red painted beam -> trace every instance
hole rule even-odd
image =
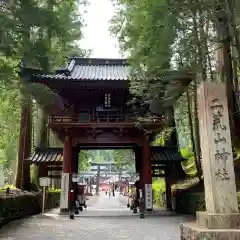
[[[109,129],[120,128],[136,128],[135,123],[133,122],[103,122],[99,123],[81,122],[83,123],[77,122],[52,122],[48,123],[48,126],[52,128],[56,128],[61,129],[59,128],[65,129],[63,128],[74,129],[93,128],[105,128]]]

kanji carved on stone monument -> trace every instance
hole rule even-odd
[[[226,181],[226,180],[230,180],[227,169],[227,165],[226,163],[230,154],[231,153],[227,152],[225,147],[223,145],[227,143],[226,138],[224,135],[227,129],[225,122],[224,124],[223,114],[224,108],[219,99],[216,98],[212,100],[212,104],[210,107],[212,111],[213,120],[212,124],[214,126],[212,127],[214,134],[214,141],[216,148],[215,155],[215,159],[218,165],[218,168],[216,169],[215,176],[217,180]]]
[[[226,138],[225,137],[221,137],[220,133],[216,133],[217,136],[214,140],[215,144],[217,144],[221,142],[227,143],[226,142]]]
[[[218,168],[215,174],[216,178],[217,179],[222,181],[226,180],[230,180],[230,178],[226,170],[226,168],[221,168],[223,169]]]
[[[220,163],[220,161],[226,164],[227,159],[228,161],[228,155],[229,157],[230,153],[226,152],[225,148],[222,148],[222,151],[218,150],[216,150],[215,157],[215,161],[216,159],[217,163]]]
[[[216,131],[221,129],[222,130],[227,130],[226,125],[222,123],[223,111],[223,105],[219,103],[219,99],[214,99],[213,98],[211,107],[213,114],[213,131]]]

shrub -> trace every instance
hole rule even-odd
[[[2,226],[7,223],[11,221],[19,219],[40,213],[42,209],[42,195],[41,191],[36,193],[27,193],[15,196],[4,196],[0,198],[0,226]],[[47,192],[45,209],[46,208],[47,209],[55,208],[59,206],[60,200],[60,192],[58,191],[54,192],[50,191],[51,192]]]
[[[0,226],[1,226],[11,221],[22,218],[37,214],[41,211],[40,196],[39,192],[35,194],[27,194],[15,196],[8,196],[0,198]]]

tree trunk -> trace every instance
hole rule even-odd
[[[216,29],[220,47],[217,54],[218,61],[218,70],[219,78],[220,82],[222,82],[226,83],[226,90],[228,102],[229,115],[231,134],[231,136],[233,144],[237,143],[236,142],[236,138],[234,134],[235,130],[234,118],[235,106],[236,106],[235,101],[234,93],[233,74],[232,60],[231,51],[231,38],[229,28],[228,17],[224,7],[225,5],[225,1],[223,0],[219,0],[219,5],[217,6],[216,13]]]
[[[240,46],[239,35],[240,33],[237,27],[238,26],[236,23],[236,4],[235,0],[227,0],[226,3],[226,10],[228,18],[228,23],[230,34],[232,39],[232,43],[234,47],[234,52],[236,52],[235,56],[233,57],[237,57],[233,60],[240,62]]]
[[[192,119],[191,102],[191,98],[189,94],[189,89],[187,92],[187,101],[188,117],[190,130],[190,134],[192,145],[192,149],[194,154],[195,164],[197,171],[197,175],[199,179],[200,181],[201,179],[201,167],[199,163],[199,157],[196,149],[196,145],[194,135],[194,127]]]
[[[177,131],[176,126],[174,115],[174,109],[173,107],[171,111],[172,113],[172,120],[169,127],[172,129],[171,134],[170,132],[170,136],[168,135],[167,137],[169,138],[165,141],[163,142],[165,142],[164,145],[168,146],[172,146],[179,147],[178,140],[178,135]]]
[[[197,33],[197,36],[199,31],[199,35],[198,42],[201,46],[199,50],[200,50],[201,54],[199,52],[200,63],[202,75],[202,79],[200,80],[204,81],[207,80],[207,71],[208,53],[207,35],[205,31],[204,32],[204,27],[206,20],[204,17],[201,0],[196,0],[196,3],[199,5],[198,10],[196,13],[196,17],[198,14],[199,21],[197,22],[196,18],[195,20],[194,27],[196,27],[196,35]]]
[[[48,147],[48,138],[47,121],[47,116],[44,111],[39,106],[38,111],[37,128],[36,146],[42,148]]]
[[[194,88],[193,95],[194,93],[193,104],[194,121],[195,125],[194,123],[193,133],[195,137],[195,149],[197,157],[198,167],[199,167],[198,171],[199,180],[201,181],[202,170],[201,163],[201,155],[200,138],[199,123],[198,114],[197,97],[197,81],[198,80],[194,79],[194,85],[193,83]]]
[[[195,159],[195,163],[197,170],[197,174],[200,181],[201,181],[202,170],[201,165],[201,153],[200,142],[199,123],[198,117],[197,98],[197,79],[194,79],[194,85],[193,83],[194,91],[193,107],[194,123],[196,124],[193,124],[192,108],[190,95],[189,94],[189,90],[187,90],[187,102],[188,116],[190,131],[190,136],[192,144],[192,148],[194,155]],[[202,78],[204,78],[205,77],[206,69],[204,70],[203,68],[202,73]],[[181,60],[181,64],[183,68],[183,63]],[[181,56],[180,59],[182,59]]]
[[[206,68],[206,56],[208,55],[204,55],[203,50],[204,49],[202,45],[201,44],[201,39],[199,37],[199,25],[197,21],[197,12],[195,8],[192,8],[192,12],[193,28],[194,33],[197,47],[198,57],[198,62],[201,74],[202,80],[202,81],[206,81],[207,77]],[[202,30],[203,32],[203,29]]]
[[[28,158],[29,158],[31,154],[32,132],[32,101],[30,96],[24,91],[24,87],[22,87],[21,92],[21,97],[22,97],[21,101],[20,132],[19,139],[18,160],[17,166],[16,183],[16,187],[19,188],[23,189],[27,189],[29,188],[30,178],[30,165],[24,160]]]

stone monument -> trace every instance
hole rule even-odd
[[[231,139],[229,123],[229,117],[225,83],[218,84],[211,82],[203,82],[198,89],[198,112],[200,132],[200,137],[202,156],[202,164],[204,180],[206,212],[196,212],[197,221],[193,223],[187,223],[181,224],[181,240],[194,240],[196,239],[201,240],[240,240],[240,215],[238,211],[237,195],[236,188]]]

